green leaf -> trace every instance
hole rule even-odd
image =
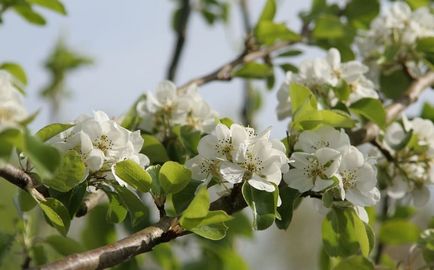
[[[66,11],[64,6],[60,1],[56,0],[25,0],[29,3],[41,6],[42,7],[46,8],[63,15],[66,15]]]
[[[233,120],[227,117],[219,119],[220,123],[226,125],[229,129],[234,122],[233,121]]]
[[[350,269],[359,270],[374,270],[374,266],[372,262],[368,259],[362,256],[349,256],[351,257],[345,258],[339,262],[333,270],[346,270]]]
[[[44,178],[48,178],[52,177],[54,173],[60,164],[61,160],[61,156],[57,149],[51,146],[47,145],[43,143],[37,138],[32,136],[26,132],[25,137],[25,146],[19,147],[25,154],[30,160],[35,167],[38,173]]]
[[[192,232],[207,239],[214,240],[220,240],[224,238],[226,234],[227,230],[228,227],[223,223],[217,223],[219,224],[214,224],[197,227],[191,229]]]
[[[342,38],[345,34],[345,28],[341,21],[339,17],[331,15],[323,15],[318,18],[318,19],[315,24],[315,26],[312,33],[313,37],[317,39],[333,39]]]
[[[383,105],[381,101],[377,99],[371,98],[364,98],[357,101],[350,106],[350,110],[363,116],[370,120],[376,124],[383,130],[386,126],[386,113]]]
[[[259,18],[258,23],[265,21],[272,21],[274,18],[276,13],[277,5],[275,0],[266,0],[266,2],[262,10],[261,14]]]
[[[114,185],[115,190],[119,197],[118,196],[119,199],[122,203],[128,210],[130,215],[133,226],[139,223],[141,218],[142,219],[148,216],[148,210],[143,203],[137,196],[137,195],[130,191],[128,188],[119,186],[120,185]]]
[[[86,172],[86,167],[83,162],[80,154],[74,150],[69,150],[62,157],[60,165],[55,172],[53,178],[42,178],[42,183],[58,191],[63,192],[67,192],[85,180]]]
[[[160,196],[162,193],[159,177],[159,172],[161,168],[161,165],[153,165],[148,167],[147,166],[146,170],[150,176],[151,176],[152,180],[150,191],[153,195],[158,196]]]
[[[300,196],[301,194],[295,189],[293,189],[285,185],[285,186],[279,188],[279,192],[282,202],[281,206],[278,207],[277,210],[281,217],[281,220],[276,220],[276,224],[279,229],[284,229],[286,230],[289,226],[290,225],[295,207],[297,206],[301,199]]]
[[[235,77],[245,78],[250,79],[264,79],[273,75],[273,69],[269,65],[255,62],[250,62],[246,64],[235,70],[232,75]]]
[[[352,25],[357,28],[369,28],[371,21],[376,18],[379,13],[380,9],[380,4],[378,0],[350,0],[345,8],[344,13]]]
[[[39,206],[42,210],[52,226],[56,228],[61,234],[66,235],[69,229],[70,223],[70,219],[69,212],[61,202],[56,199],[52,198],[47,198],[45,202],[39,202]]]
[[[143,147],[142,145],[141,153],[142,153],[149,157],[151,164],[162,163],[163,163],[169,160],[167,153],[165,148],[161,143],[155,136],[143,134],[142,136],[144,140]]]
[[[190,230],[194,228],[213,224],[222,223],[228,221],[232,219],[232,217],[222,210],[218,210],[216,211],[209,211],[207,215],[208,216],[197,218],[187,218],[184,216],[180,219],[180,223],[185,229]]]
[[[415,10],[419,8],[429,6],[430,0],[406,0],[407,4],[411,7],[412,10]]]
[[[208,214],[208,212],[210,205],[209,193],[208,192],[206,186],[201,186],[198,190],[196,195],[187,208],[182,214],[180,221],[180,222],[182,226],[183,219],[192,219],[205,218]]]
[[[135,162],[131,160],[125,160],[115,164],[115,172],[118,177],[134,188],[142,192],[148,192],[151,186],[152,178],[149,174],[145,169]]]
[[[275,192],[269,192],[258,190],[252,187],[245,181],[242,188],[242,193],[244,198],[246,202],[253,211],[253,227],[258,230],[263,230],[271,226],[274,222],[276,215],[278,192],[277,186]]]
[[[33,197],[27,192],[21,189],[19,189],[17,195],[17,200],[19,208],[21,211],[26,212],[32,210],[37,204],[37,203]]]
[[[322,225],[323,243],[325,250],[329,256],[341,256],[345,257],[362,252],[363,256],[368,256],[371,246],[370,238],[364,223],[363,223],[352,208],[332,208],[324,220]]]
[[[117,195],[118,194],[108,192],[107,193],[109,200],[109,207],[108,209],[106,218],[109,222],[114,223],[119,223],[123,221],[126,218],[128,211],[121,202]]]
[[[421,117],[427,119],[428,119],[434,122],[434,106],[427,102],[425,102],[422,108]]]
[[[303,51],[296,49],[292,49],[290,50],[289,50],[278,55],[278,57],[292,57],[300,55],[304,52]]]
[[[81,243],[87,250],[97,248],[107,244],[112,243],[117,240],[115,226],[115,224],[111,223],[105,222],[105,219],[107,211],[107,205],[101,204],[96,206],[93,210],[89,212],[86,216],[84,228],[81,231]]]
[[[188,206],[190,204],[194,197],[195,192],[197,188],[202,182],[200,181],[193,180],[188,183],[188,184],[184,189],[179,192],[175,194],[171,194],[171,199],[173,206],[175,210],[178,215],[182,213]]]
[[[2,142],[0,145],[0,159],[3,158],[7,160],[9,159],[11,155],[14,148],[16,147],[22,149],[24,142],[23,135],[20,130],[16,129],[5,129],[7,130],[0,131],[0,141]]]
[[[415,224],[410,221],[406,220],[401,220],[397,219],[395,220],[389,220],[385,221],[381,227],[380,232],[380,236],[379,234],[380,241],[386,244],[393,245],[408,244],[415,243],[419,237],[420,231],[419,227]]]
[[[171,245],[168,243],[162,243],[164,244],[160,244],[153,248],[153,250],[151,254],[153,257],[163,270],[175,270],[180,269],[180,264],[177,257],[172,250]]]
[[[405,71],[401,69],[398,69],[393,72],[389,73],[380,73],[380,90],[384,93],[386,97],[393,99],[399,98],[405,91],[409,86],[413,80],[405,73]]]
[[[14,8],[15,12],[24,19],[28,22],[37,25],[44,25],[46,24],[46,20],[38,13],[33,10],[31,6],[26,3],[25,4],[15,5]]]
[[[2,232],[0,232],[0,267],[2,263],[2,262],[9,250],[10,250],[15,239],[15,235]]]
[[[317,110],[317,101],[311,90],[304,86],[300,84],[295,83],[291,83],[289,86],[289,92],[291,103],[291,108],[293,116],[297,111],[299,111],[301,107],[305,106],[313,110]]]
[[[12,75],[24,86],[26,86],[28,83],[27,77],[25,72],[21,66],[15,63],[8,62],[1,65],[0,64],[0,69],[6,70],[8,72]]]
[[[48,244],[61,255],[66,256],[84,251],[84,249],[81,245],[81,244],[74,240],[70,238],[59,235],[51,235],[46,238],[44,242]]]
[[[191,171],[184,166],[176,162],[170,161],[164,163],[159,172],[159,176],[160,184],[162,188],[166,194],[175,193],[179,192],[186,187],[191,180]]]
[[[311,111],[307,110],[301,114],[297,114],[292,124],[299,129],[308,130],[313,129],[322,124],[324,124],[338,128],[352,128],[355,124],[350,115],[347,114],[340,110],[331,110]]]
[[[68,129],[73,126],[75,125],[71,124],[68,124],[54,123],[46,126],[39,130],[39,131],[34,135],[40,139],[44,142],[58,134]]]
[[[197,147],[199,142],[201,138],[201,132],[189,126],[180,126],[178,130],[175,132],[186,149],[193,155],[197,155]]]
[[[255,30],[255,34],[258,41],[262,44],[269,45],[273,44],[277,41],[296,41],[300,40],[300,36],[294,32],[287,28],[287,26],[283,23],[275,23],[271,21],[263,21],[258,24]]]

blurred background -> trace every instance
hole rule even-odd
[[[23,66],[29,79],[25,101],[29,112],[40,110],[40,114],[30,126],[35,131],[53,120],[63,122],[72,120],[84,113],[90,113],[94,110],[102,110],[114,117],[123,115],[143,91],[152,91],[166,76],[176,38],[171,26],[172,14],[177,6],[177,1],[169,0],[150,1],[136,0],[121,1],[109,0],[76,0],[64,2],[68,16],[61,16],[45,10],[40,11],[48,21],[45,27],[32,26],[13,13],[5,14],[0,30],[0,62],[13,61]],[[255,238],[238,242],[238,249],[252,269],[282,270],[287,269],[317,269],[320,244],[322,216],[314,210],[310,200],[305,200],[296,212],[291,225],[287,231],[280,231],[273,227],[265,232],[255,232]],[[210,72],[235,57],[243,46],[244,34],[241,12],[237,1],[229,1],[231,7],[227,23],[207,24],[200,14],[193,12],[188,26],[185,49],[181,57],[175,83],[180,85],[196,77]],[[85,59],[83,67],[69,73],[65,82],[66,96],[57,107],[41,98],[40,92],[50,84],[50,73],[43,66],[60,40],[76,53],[93,59],[91,64]],[[222,115],[240,121],[244,85],[240,79],[229,82],[213,82],[200,88],[200,92],[210,105]],[[262,89],[263,99],[261,108],[255,119],[258,129],[273,126],[273,137],[284,137],[287,121],[279,122],[275,114],[276,92],[284,78],[280,72],[273,90],[267,91],[262,83],[255,86]],[[310,7],[310,1],[300,0],[281,0],[276,20],[287,22],[292,29],[299,29],[301,25],[297,13]],[[265,1],[261,0],[247,0],[251,21],[255,22]],[[304,54],[293,59],[293,63],[297,65],[302,59],[325,55],[324,51],[303,46]],[[410,115],[418,115],[422,102],[429,100],[434,101],[433,91],[426,91],[416,104],[409,108]],[[428,213],[433,215],[432,202],[421,212],[421,218]],[[12,199],[5,196],[1,202],[5,204]]]

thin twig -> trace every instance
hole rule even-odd
[[[105,197],[105,193],[101,190],[97,190],[96,192],[91,193],[85,197],[85,198],[82,203],[82,204],[76,214],[76,217],[80,217],[84,216],[90,211],[98,205],[101,200],[101,199]]]
[[[176,74],[180,59],[183,51],[186,38],[187,28],[188,23],[190,16],[191,11],[190,0],[181,0],[181,6],[179,12],[179,19],[178,24],[174,27],[176,27],[177,40],[172,54],[171,61],[169,66],[167,75],[167,79],[172,81],[175,80]]]
[[[382,199],[383,202],[380,215],[381,222],[383,222],[387,219],[388,215],[389,204],[389,200],[388,196],[383,196]],[[379,264],[383,253],[385,248],[384,243],[379,240],[377,240],[378,245],[374,255],[373,256],[375,264],[377,265]]]

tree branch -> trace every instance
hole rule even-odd
[[[105,194],[102,190],[98,190],[95,192],[91,193],[83,200],[82,204],[76,214],[76,217],[80,217],[84,216],[91,210],[97,206],[100,201],[105,195]]]
[[[184,89],[194,84],[198,86],[214,81],[229,81],[233,78],[231,73],[240,65],[245,64],[253,61],[267,56],[276,51],[280,50],[289,46],[297,42],[291,41],[289,42],[279,42],[273,45],[259,49],[255,50],[251,50],[251,48],[247,48],[239,55],[234,59],[227,63],[223,65],[213,72],[204,75],[193,79],[178,88]]]
[[[427,88],[434,85],[434,72],[431,71],[415,80],[403,94],[401,97],[391,104],[386,107],[386,123],[389,123],[395,120],[408,106],[417,101],[420,94]],[[380,129],[375,123],[369,122],[362,128],[356,131],[350,133],[351,142],[355,145],[359,145],[374,140],[380,133]]]
[[[22,170],[15,167],[9,164],[5,164],[0,166],[0,176],[12,184],[28,192],[36,199],[40,201],[45,201],[45,197],[49,193],[44,189],[37,187],[37,185],[34,181],[32,177]]]
[[[181,6],[179,12],[179,20],[176,26],[176,30],[177,36],[176,44],[173,51],[171,60],[166,78],[172,81],[175,79],[177,69],[181,55],[182,54],[186,38],[187,27],[191,11],[190,0],[181,0]]]

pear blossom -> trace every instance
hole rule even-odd
[[[128,159],[137,163],[143,167],[149,165],[149,160],[147,156],[140,153],[143,143],[143,139],[138,131],[132,132],[122,127],[117,123],[109,118],[106,113],[100,111],[96,111],[93,116],[84,115],[80,117],[74,122],[74,126],[52,138],[48,142],[61,151],[66,151],[72,149],[80,153],[83,160],[90,174],[98,174],[106,176],[110,178],[114,178],[123,185],[125,184],[114,172],[114,166],[117,162]]]
[[[3,70],[0,70],[0,131],[10,127],[14,127],[21,121],[25,119],[28,115],[23,105],[22,100],[22,95],[14,85],[13,82],[13,77],[7,72]]]
[[[333,48],[328,51],[326,58],[319,58],[306,60],[300,64],[299,73],[295,74],[288,72],[286,76],[286,80],[278,91],[277,96],[278,104],[276,109],[279,121],[291,115],[289,87],[290,83],[294,82],[305,86],[324,99],[325,104],[333,106],[339,101],[332,89],[341,86],[343,83],[347,85],[349,94],[347,99],[341,101],[349,105],[363,98],[378,98],[378,94],[376,90],[373,82],[366,78],[365,74],[368,72],[368,67],[357,61],[351,61],[342,63],[340,54],[337,49]]]
[[[324,147],[317,150],[313,153],[295,152],[291,155],[290,159],[294,162],[291,164],[293,168],[288,171],[284,176],[284,180],[288,183],[289,187],[296,189],[301,192],[305,192],[309,190],[317,192],[321,191],[335,183],[332,178],[336,173],[340,164],[342,156],[340,152],[334,149],[326,147]]]
[[[420,38],[434,36],[434,17],[426,6],[413,11],[410,8],[404,1],[396,1],[386,10],[385,14],[379,16],[371,22],[371,26],[368,30],[360,31],[356,39],[356,43],[362,56],[373,70],[378,70],[378,64],[383,64],[386,60],[383,56],[386,51],[390,48],[400,48],[395,53],[393,61],[398,62],[399,59],[406,59],[406,65],[415,73],[419,72],[420,68],[415,62],[414,55],[416,40]],[[378,76],[376,73],[372,75]]]
[[[236,124],[232,124],[230,128],[222,124],[218,124],[212,133],[203,137],[199,142],[198,149],[199,154],[186,162],[186,166],[190,168],[194,179],[209,181],[212,177],[216,177],[219,181],[235,184],[246,181],[253,187],[259,190],[263,190],[269,192],[273,192],[281,180],[282,174],[288,170],[288,160],[285,154],[285,146],[279,141],[270,139],[270,129],[256,135],[254,129]]]
[[[142,119],[140,127],[148,132],[155,133],[161,137],[167,136],[167,132],[172,127],[176,125],[186,125],[198,130],[205,132],[210,132],[215,126],[215,120],[217,115],[197,92],[197,87],[193,85],[187,89],[182,91],[177,88],[171,81],[163,81],[158,85],[154,94],[148,93],[145,99],[140,101],[136,107],[138,114]]]
[[[385,136],[385,142],[390,145],[390,150],[397,160],[397,164],[390,164],[384,161],[384,166],[391,179],[391,183],[388,183],[387,194],[394,199],[401,199],[405,201],[412,201],[417,206],[423,206],[429,200],[430,194],[428,186],[434,184],[434,124],[430,121],[425,119],[417,118],[410,120],[403,117],[402,123],[392,123],[387,130]],[[411,131],[411,139],[406,146],[400,149],[396,150],[392,147],[402,144],[407,135]]]
[[[376,186],[377,183],[376,170],[373,165],[366,161],[362,153],[355,147],[351,146],[348,152],[344,154],[339,168],[338,173],[340,196],[343,201],[344,199],[358,206],[371,206],[376,204],[380,198],[380,193]]]
[[[343,129],[339,130],[339,131],[334,128],[330,126],[325,125],[313,130],[309,130],[302,132],[299,136],[297,141],[294,146],[294,149],[308,153],[312,153],[321,148],[328,147],[337,150],[343,154],[347,152],[350,146],[350,140],[348,136]]]

